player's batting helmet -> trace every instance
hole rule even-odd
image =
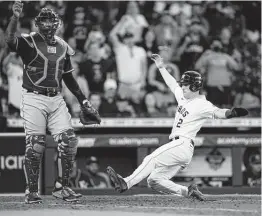
[[[186,71],[182,76],[180,81],[180,85],[189,85],[189,89],[193,92],[195,92],[201,89],[203,85],[203,80],[201,74],[195,71]]]
[[[61,26],[61,20],[57,14],[51,9],[47,8],[42,8],[40,12],[35,18],[35,24],[39,29],[39,31],[48,37],[52,37],[55,33],[57,29]]]

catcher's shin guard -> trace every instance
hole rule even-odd
[[[77,145],[78,141],[72,128],[59,135],[58,144],[58,159],[57,157],[58,175],[61,180],[62,179],[61,183],[63,187],[68,187],[69,185],[69,176],[71,171],[73,167],[73,165],[77,151]]]
[[[38,183],[40,166],[43,153],[45,149],[45,135],[31,135],[26,137],[26,147],[24,165],[24,169],[26,180],[27,185],[29,192],[38,192]]]

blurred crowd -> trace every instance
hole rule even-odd
[[[251,116],[261,116],[261,63],[261,2],[255,1],[236,2],[224,1],[122,1],[111,1],[105,2],[87,1],[83,2],[71,1],[42,1],[36,2],[24,1],[23,15],[19,25],[19,33],[28,33],[32,31],[36,31],[33,18],[37,15],[42,7],[48,7],[54,9],[61,17],[64,23],[57,33],[77,52],[71,59],[75,70],[73,73],[85,95],[98,110],[103,117],[174,117],[177,104],[173,94],[169,91],[156,67],[150,57],[152,53],[160,53],[164,60],[168,71],[178,80],[186,70],[197,70],[204,76],[204,85],[202,93],[217,106],[228,108],[234,106],[241,106],[249,109]],[[19,109],[23,66],[20,58],[14,53],[10,53],[4,42],[4,32],[12,13],[12,2],[0,2],[0,97],[1,101],[0,112],[7,116],[19,116]],[[77,117],[80,110],[78,101],[65,86],[63,93],[72,116]]]

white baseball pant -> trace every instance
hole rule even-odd
[[[123,179],[127,182],[128,189],[137,184],[145,178],[148,177],[147,181],[149,186],[153,189],[161,193],[167,194],[171,194],[183,196],[187,196],[188,192],[188,187],[177,184],[170,180],[181,168],[185,168],[190,162],[192,158],[194,150],[194,147],[190,139],[182,137],[178,139],[163,145],[157,149],[149,155],[145,157],[141,165],[129,176]]]

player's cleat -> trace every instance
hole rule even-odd
[[[115,188],[115,190],[121,193],[127,190],[128,189],[127,184],[123,178],[123,177],[116,173],[112,167],[108,166],[107,168],[107,172],[111,181],[113,184]]]
[[[75,196],[76,193],[70,188],[68,187],[57,188],[55,187],[52,193],[53,196],[59,199],[66,200],[64,201],[71,202],[75,202],[79,201],[78,197]]]
[[[83,196],[81,195],[83,194],[77,193],[75,191],[68,187],[68,189],[72,195],[73,195],[77,198],[79,198]],[[62,189],[62,184],[58,181],[55,182],[55,187],[54,191],[57,191]]]
[[[67,190],[69,190],[71,194],[75,196],[77,198],[83,197],[82,196],[82,194],[78,193],[75,192],[75,191],[68,187]]]
[[[204,199],[204,195],[199,191],[196,184],[191,184],[188,188],[188,196],[194,198],[195,198],[201,201],[202,201],[206,200]]]
[[[31,192],[27,191],[29,192],[25,194],[25,203],[27,204],[42,203],[42,199],[38,193],[39,192]]]

